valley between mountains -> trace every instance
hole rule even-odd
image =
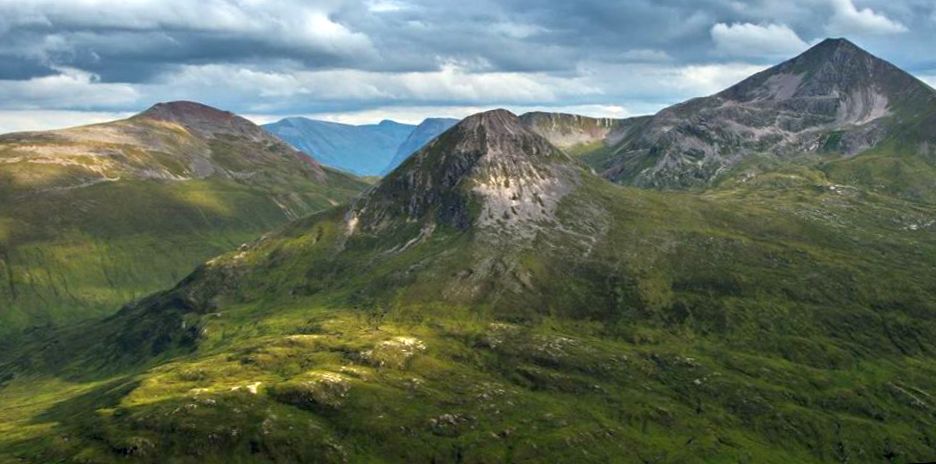
[[[319,163],[239,116],[190,102],[163,103],[125,121],[43,133],[0,136],[0,227],[6,285],[2,325],[17,337],[0,353],[0,462],[636,462],[924,462],[936,459],[936,97],[934,89],[844,39],[832,39],[717,94],[689,101],[642,118],[606,119],[551,113],[514,114],[502,108],[478,113],[440,131],[373,185]]]

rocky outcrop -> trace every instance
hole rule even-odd
[[[505,110],[493,110],[468,117],[415,154],[394,172],[387,176],[373,192],[361,200],[349,213],[357,231],[375,232],[401,220],[437,223],[460,229],[476,226],[482,229],[492,226],[522,235],[532,230],[532,225],[551,221],[558,202],[576,183],[578,167],[567,155],[524,126],[518,117]]]

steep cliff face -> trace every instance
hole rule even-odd
[[[614,155],[602,166],[605,176],[615,181],[653,187],[686,187],[706,185],[748,156],[759,153],[786,155],[802,153],[833,153],[852,156],[882,144],[899,131],[899,127],[917,117],[921,107],[930,112],[936,111],[936,91],[889,63],[873,56],[844,39],[829,39],[817,45],[800,56],[757,74],[713,96],[696,99],[668,108],[655,115],[638,131],[625,138],[613,147]]]

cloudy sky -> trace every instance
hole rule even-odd
[[[51,128],[104,120],[135,113],[159,101],[189,99],[241,113],[261,123],[287,115],[305,115],[355,124],[388,118],[414,123],[426,116],[462,116],[496,106],[515,110],[544,109],[604,116],[642,115],[690,97],[710,94],[766,66],[797,54],[825,37],[845,37],[929,82],[936,83],[936,2],[930,0],[323,0],[0,0],[0,132]]]

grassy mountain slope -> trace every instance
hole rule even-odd
[[[177,281],[203,260],[243,243],[288,220],[345,201],[365,187],[363,183],[320,166],[242,118],[194,103],[179,102],[158,105],[139,115],[122,121],[51,132],[7,134],[0,137],[0,316],[0,333],[6,335],[24,328],[100,316],[116,311],[120,305]]]
[[[424,148],[353,205],[315,214],[204,265],[172,289],[155,295],[104,321],[58,333],[8,356],[0,372],[0,456],[39,462],[62,459],[91,462],[296,462],[916,462],[936,458],[935,285],[936,241],[932,207],[862,189],[837,185],[813,167],[748,165],[746,172],[703,194],[621,188],[599,178],[502,110],[469,117]]]

